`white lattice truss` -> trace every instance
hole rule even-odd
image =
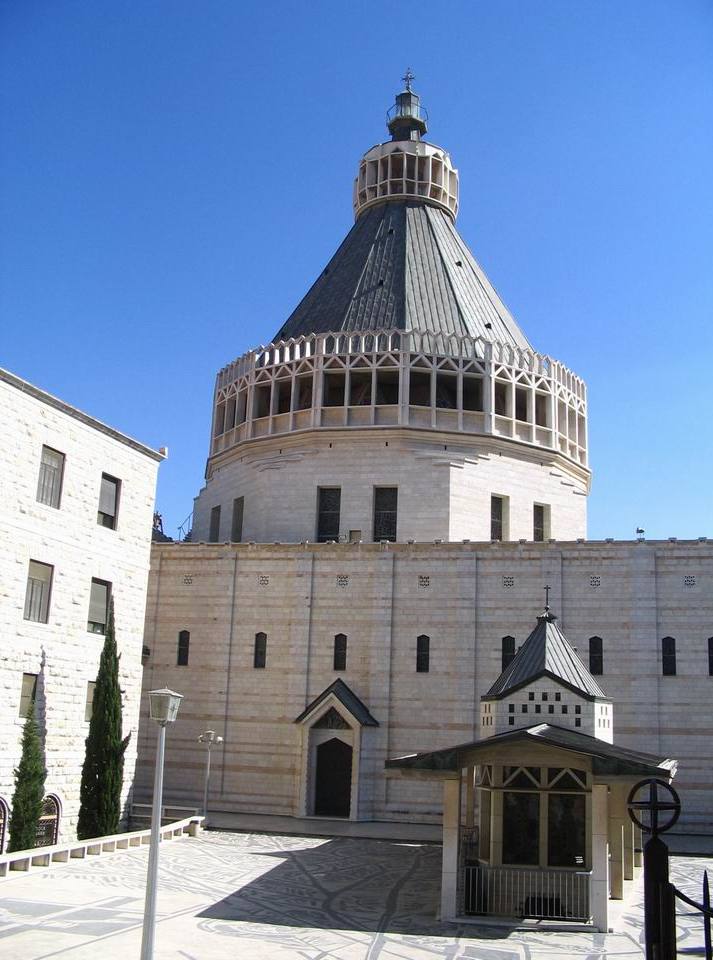
[[[211,451],[214,455],[248,439],[309,429],[399,426],[507,438],[554,450],[580,464],[587,465],[586,418],[586,387],[584,381],[553,358],[506,344],[474,338],[394,330],[353,333],[327,333],[280,341],[253,349],[224,368],[217,374]]]

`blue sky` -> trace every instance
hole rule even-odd
[[[563,361],[588,381],[592,487],[589,537],[630,538],[638,524],[652,537],[711,535],[711,377],[713,286],[713,6],[706,0],[470,0],[466,2],[246,2],[150,0],[137,4],[91,0],[6,0],[0,4],[0,364],[148,444],[171,448],[159,475],[158,504],[170,534],[190,511],[205,470],[214,373],[241,352],[270,338],[306,291],[351,225],[351,184],[360,155],[386,136],[384,116],[408,64],[431,117],[429,138],[448,149],[461,177],[460,231],[535,347]]]

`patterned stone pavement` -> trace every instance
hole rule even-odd
[[[439,846],[347,838],[330,839],[212,832],[196,838],[162,844],[156,960],[267,960],[545,960],[549,958],[641,960],[641,908],[636,903],[623,914],[612,933],[522,931],[467,924],[442,925],[435,920],[440,864]],[[46,960],[50,958],[128,960],[139,955],[147,849],[142,849],[69,863],[0,881],[0,956],[5,960]],[[713,861],[690,857],[673,860],[673,882],[699,900],[702,873]],[[679,917],[679,945],[690,956],[702,944],[701,920],[683,911]]]

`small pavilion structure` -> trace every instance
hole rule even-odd
[[[677,766],[671,759],[615,745],[612,704],[558,626],[547,605],[530,636],[481,700],[480,739],[438,750],[390,759],[385,766],[399,776],[443,780],[443,843],[441,919],[449,920],[472,914],[522,920],[527,918],[588,923],[598,930],[608,931],[609,899],[623,899],[626,882],[633,880],[641,863],[641,839],[627,814],[626,801],[633,784],[651,776],[670,782]]]

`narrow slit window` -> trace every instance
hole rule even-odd
[[[504,538],[504,522],[505,506],[503,497],[495,496],[491,496],[491,540],[496,541],[502,541]]]
[[[87,722],[91,721],[93,710],[93,704],[96,685],[96,681],[88,681],[87,684],[85,704],[84,721]]]
[[[120,482],[118,479],[103,473],[101,480],[97,519],[98,524],[110,529],[116,529],[119,499]]]
[[[36,700],[37,674],[23,673],[22,680],[19,714],[19,718],[26,718],[30,711],[34,707]]]
[[[430,638],[426,635],[419,635],[417,638],[416,665],[416,672],[426,673],[430,671]]]
[[[515,657],[515,638],[511,636],[506,636],[502,638],[501,645],[501,667],[502,671],[505,671]]]
[[[219,542],[220,530],[221,508],[219,504],[211,509],[209,533],[209,542],[214,543]]]
[[[30,560],[29,563],[24,612],[24,619],[47,624],[48,619],[53,570],[52,565]]]
[[[341,487],[319,487],[318,495],[317,542],[321,543],[340,540],[340,521]]]
[[[672,676],[676,675],[676,642],[675,638],[669,636],[662,639],[662,674],[665,676]]]
[[[333,665],[334,671],[342,671],[346,670],[347,656],[347,636],[341,633],[334,636]]]
[[[709,637],[707,642],[708,648],[708,672],[709,676],[713,676],[713,637]]]
[[[383,540],[396,542],[397,523],[398,487],[374,487],[374,520],[373,539],[375,543]]]
[[[592,675],[603,675],[603,643],[602,638],[595,636],[589,639],[589,670]]]
[[[60,506],[65,455],[47,446],[43,446],[42,449],[36,501],[58,509]]]
[[[177,666],[187,666],[189,662],[190,632],[187,630],[183,630],[178,633],[177,652]]]
[[[259,632],[255,634],[254,645],[254,650],[253,665],[255,669],[264,669],[266,666],[266,657],[267,635],[263,632]]]
[[[233,507],[231,529],[231,542],[238,543],[242,541],[243,531],[244,501],[244,496],[233,499]]]
[[[87,630],[92,633],[105,634],[108,614],[111,584],[108,582],[96,579],[91,579],[90,598]]]
[[[543,542],[549,538],[550,508],[548,505],[540,504],[533,504],[533,540],[536,542]]]

